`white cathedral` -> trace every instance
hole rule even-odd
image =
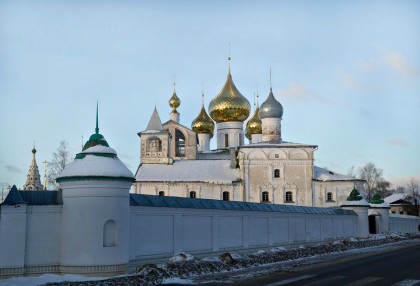
[[[340,206],[346,199],[354,187],[364,192],[364,181],[332,172],[314,165],[314,152],[318,146],[284,141],[281,135],[281,122],[283,115],[283,108],[273,95],[271,84],[268,97],[259,107],[257,102],[253,116],[247,121],[244,132],[244,123],[250,115],[251,108],[249,101],[239,92],[232,79],[229,60],[229,68],[226,81],[220,92],[211,100],[208,108],[210,116],[206,112],[204,104],[204,94],[201,110],[191,124],[191,129],[180,123],[180,115],[177,110],[181,102],[176,93],[175,87],[169,104],[172,109],[169,120],[162,123],[156,107],[145,130],[138,133],[140,140],[140,164],[136,173],[133,192],[139,194],[239,201],[324,207]],[[210,141],[214,134],[215,120],[216,130],[217,150],[210,150]],[[249,139],[249,144],[245,144],[244,135]]]

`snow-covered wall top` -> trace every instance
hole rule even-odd
[[[175,182],[197,182],[220,183],[231,183],[240,180],[240,176],[239,169],[234,169],[230,168],[231,160],[179,160],[170,165],[156,164],[142,164],[138,170],[136,177],[136,181],[144,181]]]

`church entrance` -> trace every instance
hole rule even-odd
[[[369,217],[368,215],[369,223],[369,233],[372,234],[376,234],[376,216],[374,215],[370,215]]]

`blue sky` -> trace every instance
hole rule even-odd
[[[137,132],[144,130],[156,104],[163,122],[170,118],[168,101],[172,93],[174,73],[176,75],[177,93],[181,100],[181,123],[188,126],[199,112],[203,85],[206,105],[219,92],[226,78],[228,49],[231,42],[231,64],[233,79],[239,90],[252,102],[258,84],[261,104],[268,94],[270,66],[274,93],[285,109],[282,124],[283,140],[318,145],[315,164],[345,174],[351,166],[360,167],[370,160],[384,170],[385,178],[402,185],[408,177],[420,176],[420,35],[420,1],[63,1],[2,1],[0,5],[0,187],[12,184],[23,187],[31,160],[31,148],[36,140],[38,166],[43,173],[41,161],[50,160],[61,140],[66,140],[73,154],[80,152],[82,135],[86,138],[95,131],[95,101],[99,101],[100,131],[134,173],[139,165],[139,140]]]

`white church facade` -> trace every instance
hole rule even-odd
[[[145,130],[138,133],[140,137],[140,163],[135,176],[133,193],[142,194],[237,201],[324,207],[339,207],[346,199],[354,187],[364,193],[364,181],[332,172],[314,165],[316,145],[286,142],[282,139],[281,126],[283,107],[275,98],[271,86],[268,98],[259,106],[257,102],[253,116],[245,123],[251,112],[249,101],[240,93],[233,81],[229,65],[227,80],[221,90],[210,102],[208,115],[204,106],[204,94],[201,110],[191,124],[191,129],[180,123],[180,115],[177,109],[181,103],[175,90],[168,103],[172,109],[169,121],[162,123],[156,107]],[[210,141],[214,136],[217,143],[217,150],[210,150]],[[245,144],[245,137],[249,139],[249,144]]]

